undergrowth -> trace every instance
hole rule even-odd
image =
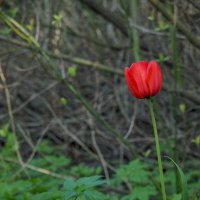
[[[136,159],[126,164],[117,167],[116,172],[112,172],[112,177],[109,181],[104,179],[101,167],[95,167],[82,163],[77,164],[73,163],[70,157],[64,156],[47,140],[43,140],[35,150],[35,154],[32,160],[24,165],[21,165],[16,156],[16,151],[19,147],[15,145],[14,137],[12,133],[8,132],[6,133],[1,131],[1,135],[6,141],[0,152],[0,169],[1,173],[0,182],[0,199],[3,200],[82,200],[153,200],[160,199],[159,176],[157,171],[150,162],[147,162]],[[194,167],[191,161],[187,161],[188,170],[187,176],[191,200],[199,200],[198,191],[200,183],[200,175],[199,170]],[[167,193],[171,195],[170,200],[181,200],[181,194],[175,194],[175,177],[173,167],[166,163],[167,169],[165,173],[165,181],[167,186]]]

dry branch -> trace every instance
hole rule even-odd
[[[94,11],[99,14],[108,21],[110,22],[122,32],[125,36],[129,36],[129,34],[128,29],[126,25],[126,21],[125,21],[120,17],[116,15],[116,14],[112,12],[108,9],[102,6],[103,5],[97,2],[98,1],[90,0],[78,0],[80,1],[86,5]]]
[[[117,69],[112,67],[106,66],[97,62],[93,62],[82,58],[74,57],[68,55],[62,54],[55,54],[51,52],[47,51],[45,51],[46,54],[52,58],[57,59],[61,59],[72,62],[78,65],[86,67],[94,68],[100,71],[112,74],[115,74],[123,77],[124,73],[122,69]],[[183,90],[179,90],[175,91],[177,92],[182,96],[197,104],[200,104],[200,96],[191,91],[188,91],[184,89],[184,92]],[[13,39],[11,39],[0,36],[0,41],[2,41],[13,44],[14,45],[34,51],[35,51],[35,48],[20,41]],[[169,88],[165,83],[163,86],[163,89],[169,92],[174,92],[174,90],[170,89]]]
[[[149,0],[150,3],[160,12],[161,12],[164,17],[171,22],[171,23],[176,24],[177,27],[179,31],[181,31],[185,36],[192,45],[193,43],[193,46],[198,48],[199,50],[200,48],[200,40],[191,33],[193,32],[190,32],[188,27],[182,23],[177,19],[174,18],[173,14],[168,11],[164,5],[157,0]]]

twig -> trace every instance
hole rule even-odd
[[[134,152],[132,147],[129,142],[125,140],[121,134],[110,126],[92,107],[87,101],[79,92],[70,81],[66,79],[62,79],[60,75],[60,71],[58,69],[54,64],[51,59],[51,58],[45,50],[41,48],[40,44],[26,31],[23,26],[22,26],[16,21],[12,18],[0,11],[0,17],[14,30],[20,37],[26,41],[31,43],[32,45],[31,47],[27,45],[28,47],[38,53],[38,57],[40,54],[40,59],[47,62],[49,69],[51,69],[51,76],[57,80],[62,80],[69,90],[82,104],[105,128],[107,130],[116,137],[119,142],[122,142],[132,155],[134,155]]]
[[[23,168],[24,166],[24,165],[20,152],[18,148],[19,146],[16,134],[16,132],[14,118],[12,110],[11,99],[9,90],[7,86],[6,79],[3,72],[1,65],[0,63],[0,77],[2,81],[5,91],[5,94],[7,103],[7,107],[10,120],[12,132],[14,135],[15,141],[17,148],[16,147],[16,152],[19,162],[20,163]]]
[[[85,150],[89,155],[95,159],[99,160],[98,156],[87,147],[78,137],[69,130],[68,129],[62,122],[56,114],[52,108],[49,104],[49,103],[45,101],[45,103],[48,108],[53,116],[56,120],[56,122],[55,123],[59,125],[63,130],[66,135],[70,137],[74,141],[84,149],[82,150]],[[105,161],[106,166],[113,171],[116,171],[116,169],[108,163],[106,162]]]
[[[191,44],[199,49],[200,49],[200,40],[191,33],[193,32],[190,32],[188,27],[185,26],[182,22],[177,19],[174,19],[174,18],[173,14],[168,11],[164,5],[157,0],[149,0],[149,1],[156,9],[162,13],[164,17],[173,23],[176,23],[177,28],[182,32]]]
[[[47,85],[49,86],[43,89],[39,92],[35,94],[34,94],[31,96],[24,102],[18,107],[12,110],[12,114],[15,114],[21,110],[26,106],[32,101],[45,93],[60,83],[59,81],[55,82],[51,83],[53,84]],[[5,115],[1,115],[0,118],[1,119],[7,116],[7,114],[3,114]]]
[[[43,168],[38,167],[28,164],[24,163],[25,168],[35,171],[36,171],[43,174],[51,176],[57,178],[66,180],[65,179],[71,178],[68,176],[62,175],[48,170]],[[5,158],[5,159],[3,158],[5,161],[10,162],[17,164],[20,164],[19,161],[15,160],[11,158]]]
[[[93,121],[89,113],[88,112],[89,119],[88,121],[89,125],[92,130],[91,129],[92,142],[94,147],[96,151],[100,161],[102,164],[102,165],[106,179],[109,180],[109,173],[108,171],[106,162],[102,153],[96,141],[96,132],[94,126]]]
[[[71,56],[62,54],[57,55],[51,52],[47,51],[45,51],[46,54],[51,57],[55,59],[61,59],[69,61],[82,66],[87,67],[94,68],[100,71],[112,74],[121,75],[119,76],[124,76],[124,74],[123,70],[114,68],[112,67],[106,66],[97,62],[94,62],[84,59]],[[193,92],[185,90],[177,90],[176,92],[180,94],[182,96],[194,102],[195,103],[200,104],[200,96]],[[29,49],[33,51],[36,51],[36,49],[32,46],[26,44],[22,42],[17,41],[19,40],[10,39],[0,36],[0,40],[25,48]],[[166,84],[163,84],[163,89],[166,91],[170,92],[174,92],[171,88],[170,90]]]
[[[18,176],[19,173],[20,175],[21,171],[23,171],[25,169],[34,157],[36,152],[37,152],[37,149],[42,140],[44,136],[47,132],[49,130],[50,124],[42,131],[42,132],[40,137],[37,142],[35,146],[34,147],[32,143],[31,148],[32,146],[33,150],[31,154],[27,160],[28,161],[24,162],[22,167],[18,170],[17,171],[14,176],[13,179]]]
[[[135,124],[136,114],[137,116],[137,100],[134,105],[134,111],[131,122],[128,132],[125,134],[124,138],[127,139],[131,133]]]
[[[126,24],[126,22],[124,20],[114,13],[102,6],[102,4],[98,3],[96,2],[98,1],[90,0],[78,0],[83,3],[99,14],[107,20],[109,21],[122,32],[125,36],[129,36],[128,30]]]

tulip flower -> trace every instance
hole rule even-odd
[[[140,99],[147,98],[148,100],[149,106],[152,122],[154,133],[156,148],[158,165],[160,176],[162,199],[165,200],[167,199],[165,188],[165,187],[162,162],[161,157],[161,153],[160,148],[159,139],[156,122],[154,113],[152,100],[151,97],[154,96],[160,92],[162,85],[162,73],[160,68],[157,62],[155,61],[149,61],[151,62],[143,61],[139,61],[141,62],[134,63],[128,68],[127,66],[125,69],[125,76],[128,86],[129,89],[133,96]]]
[[[162,73],[160,68],[157,62],[155,61],[149,61],[151,62],[143,61],[139,61],[141,62],[134,63],[128,68],[127,66],[125,69],[125,76],[128,86],[129,89],[133,96],[140,99],[147,98],[154,96],[160,92],[162,85]]]

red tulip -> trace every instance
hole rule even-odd
[[[162,85],[162,73],[160,68],[157,62],[155,61],[149,61],[151,62],[143,61],[139,61],[141,62],[134,63],[128,68],[127,66],[125,69],[125,76],[128,86],[129,89],[133,96],[140,99],[147,98],[154,96],[158,93],[160,92]]]

